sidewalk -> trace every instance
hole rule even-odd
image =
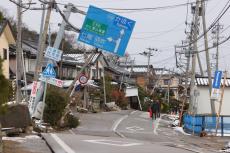
[[[47,145],[43,139],[42,141],[42,138],[36,135],[32,134],[33,135],[24,135],[16,137],[3,137],[3,153],[52,153]]]
[[[185,133],[182,128],[177,127],[175,128],[169,126],[171,119],[172,116],[168,115],[162,115],[162,116],[161,120],[159,124],[160,130],[158,130],[159,135],[166,136],[174,143],[176,147],[178,147],[196,150],[196,151],[200,153],[213,152],[218,152],[226,145],[229,140],[229,137],[220,137],[208,136],[202,137],[196,136],[189,134]]]

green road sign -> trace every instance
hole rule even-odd
[[[85,29],[91,32],[93,32],[99,35],[100,35],[104,36],[106,32],[107,28],[108,27],[104,24],[98,22],[94,20],[88,18],[86,21],[85,25]]]

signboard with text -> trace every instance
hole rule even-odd
[[[33,80],[32,86],[30,98],[28,107],[29,109],[30,114],[32,115],[33,112],[36,104],[35,100],[36,102],[36,97],[37,91],[40,86],[40,82],[34,81]]]
[[[118,55],[120,56],[124,56],[125,51],[132,32],[135,25],[135,21],[129,19],[112,13],[93,6],[89,6],[88,12],[78,38],[79,41],[86,43],[93,46]]]
[[[220,94],[220,89],[222,77],[222,71],[215,71],[215,74],[212,86],[212,91],[211,98],[214,99],[218,99]]]
[[[54,78],[47,78],[43,76],[42,76],[38,79],[41,81],[46,82],[52,85],[54,85],[58,87],[61,87],[62,88],[64,83],[64,82],[65,81]]]
[[[45,53],[45,57],[46,57],[53,60],[58,61],[62,60],[61,59],[62,53],[63,52],[58,49],[48,46]]]

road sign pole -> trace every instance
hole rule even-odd
[[[44,122],[43,121],[43,117],[45,105],[46,94],[47,90],[47,82],[47,81],[43,83],[45,83],[44,92],[42,104],[41,116],[40,123]]]
[[[217,115],[216,128],[215,135],[217,135],[217,133],[219,126],[219,120],[221,112],[221,111],[223,100],[224,95],[225,85],[227,78],[227,71],[225,71],[224,74],[224,78],[222,90],[221,95],[219,106],[218,112]]]
[[[76,86],[77,86],[76,82],[83,71],[86,67],[87,66],[88,66],[92,59],[95,54],[96,53],[92,53],[90,56],[90,58],[89,56],[86,62],[83,66],[80,71],[71,84],[68,89],[67,92],[68,94],[70,91],[70,97],[72,97],[74,93]],[[72,87],[72,91],[71,89]]]

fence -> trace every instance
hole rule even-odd
[[[203,131],[210,135],[215,134],[216,130],[217,116],[205,115],[194,115],[184,114],[183,118],[184,128],[185,131],[191,133],[199,135]],[[217,133],[217,136],[230,136],[230,116],[220,116]]]

